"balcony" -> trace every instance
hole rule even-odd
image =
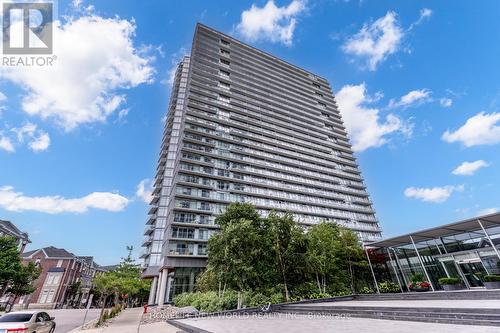
[[[155,229],[154,225],[146,225],[145,229],[144,230],[144,235],[151,235],[149,234],[153,233],[154,229]]]
[[[148,236],[144,237],[143,241],[142,246],[145,247],[152,243],[152,239],[151,236]]]

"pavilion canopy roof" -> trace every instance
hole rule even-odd
[[[466,232],[482,230],[477,220],[480,220],[483,225],[486,229],[497,226],[500,226],[500,213],[491,214],[472,218],[432,228],[414,232],[399,236],[385,239],[383,240],[365,244],[366,246],[378,248],[389,247],[397,247],[411,244],[410,235],[413,239],[416,242],[436,239],[440,237],[444,237],[456,235]]]

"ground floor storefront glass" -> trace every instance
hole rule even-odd
[[[488,216],[459,222],[452,224],[380,241],[366,245],[367,251],[374,273],[374,277],[378,284],[385,281],[391,281],[400,285],[406,292],[413,276],[420,274],[431,284],[431,288],[435,290],[443,289],[439,282],[440,278],[453,277],[460,278],[463,288],[484,288],[485,275],[500,275],[500,214],[494,214]]]

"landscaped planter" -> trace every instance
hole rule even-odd
[[[484,284],[487,290],[488,289],[500,289],[500,281],[493,281],[491,282],[484,282]]]
[[[461,279],[457,277],[444,277],[439,279],[439,284],[442,286],[445,291],[449,291],[460,290],[464,288],[463,283]]]
[[[430,290],[430,287],[421,287],[411,288],[410,286],[410,291],[419,292],[425,292]]]
[[[451,291],[460,290],[464,289],[464,286],[461,284],[457,284],[449,285],[446,284],[442,285],[444,291]]]

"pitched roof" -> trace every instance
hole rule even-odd
[[[16,227],[12,222],[5,220],[0,220],[0,230],[4,229],[5,233],[6,233],[22,239],[24,239],[30,242],[27,233],[23,232]]]
[[[47,247],[23,253],[22,256],[24,258],[28,258],[41,250],[44,254],[46,258],[75,258],[75,255],[72,253],[67,251],[67,250],[50,246],[51,247]]]

